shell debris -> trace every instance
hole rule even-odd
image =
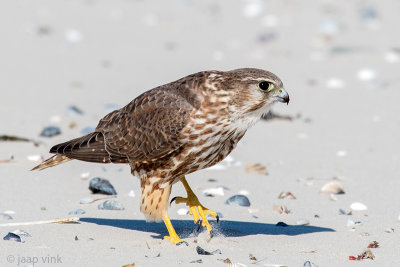
[[[246,167],[246,172],[248,173],[252,173],[264,175],[268,175],[267,167],[259,163],[255,163],[253,164],[248,164]]]
[[[331,194],[343,194],[345,193],[343,188],[342,184],[336,181],[332,181],[327,183],[320,189],[320,193]]]

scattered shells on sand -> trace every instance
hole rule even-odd
[[[105,210],[123,210],[125,209],[123,205],[119,202],[115,200],[106,200],[98,205],[98,209]]]
[[[286,206],[276,205],[275,205],[272,207],[274,208],[272,209],[280,214],[289,214],[290,212]]]
[[[224,188],[222,186],[218,186],[220,187],[210,188],[203,190],[203,194],[206,196],[224,196]]]
[[[253,164],[248,164],[246,167],[246,172],[248,173],[252,173],[264,175],[268,175],[267,167],[259,163],[255,163]]]
[[[351,204],[350,207],[352,210],[357,211],[362,211],[367,210],[367,206],[364,204],[360,202],[355,202]]]
[[[114,188],[108,180],[103,178],[97,177],[93,178],[92,178],[89,183],[89,189],[95,194],[97,193],[109,195],[117,195],[117,193]]]
[[[335,181],[332,181],[327,183],[320,189],[320,193],[333,194],[344,194],[343,186],[339,182]]]
[[[242,195],[234,195],[225,201],[225,204],[235,206],[243,206],[248,207],[250,206],[250,202],[248,198],[246,196]]]

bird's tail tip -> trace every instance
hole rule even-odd
[[[38,165],[31,169],[31,171],[37,170],[39,171],[47,168],[52,167],[57,165],[68,161],[72,159],[64,155],[56,154],[58,155],[52,156],[52,157],[47,159]]]

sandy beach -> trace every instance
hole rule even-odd
[[[2,74],[0,80],[0,182],[2,191],[0,198],[0,266],[164,266],[400,266],[400,144],[399,100],[400,96],[400,37],[398,33],[400,2],[395,0],[379,1],[197,1],[189,0],[167,1],[103,0],[57,1],[44,0],[36,1],[17,0],[2,2],[0,10],[0,70]],[[228,158],[217,166],[187,175],[188,180],[203,205],[222,214],[219,224],[211,218],[215,236],[209,241],[205,232],[198,233],[190,215],[184,214],[184,204],[172,204],[168,212],[176,231],[189,245],[176,246],[161,238],[168,233],[163,223],[147,223],[140,210],[140,180],[131,175],[129,166],[120,164],[96,164],[73,161],[39,172],[28,171],[50,155],[48,151],[53,145],[81,136],[94,127],[108,113],[127,104],[144,91],[202,70],[230,70],[244,67],[253,67],[272,71],[281,78],[291,98],[290,105],[277,104],[272,108],[276,117],[259,122],[249,130]],[[97,207],[109,196],[91,193],[88,182],[96,176],[109,180],[118,193],[114,199],[124,206],[124,210],[102,210]],[[66,224],[4,225],[77,217],[79,222]],[[250,208],[224,204],[228,198],[239,194],[246,195],[250,201]],[[245,167],[256,162],[265,167],[267,173],[249,173]],[[42,130],[49,126],[57,127],[62,133],[51,137],[40,136]],[[185,188],[179,183],[173,187],[171,196],[185,196]],[[21,242],[3,239],[11,232],[17,233]],[[203,189],[219,189],[220,195],[206,196]],[[198,246],[214,255],[201,255],[195,250]],[[99,199],[90,204],[80,204],[83,198]],[[68,214],[77,209],[85,210],[85,214]],[[30,139],[23,141],[9,140],[14,136]]]

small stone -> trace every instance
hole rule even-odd
[[[89,189],[95,194],[97,193],[109,195],[117,195],[117,193],[114,188],[108,180],[98,177],[94,177],[96,178],[92,178],[89,183]]]
[[[3,220],[11,220],[14,218],[8,214],[4,213],[0,213],[0,219]]]
[[[394,232],[394,228],[388,228],[384,230],[386,233],[393,233]]]
[[[182,208],[178,209],[177,213],[180,215],[187,215],[188,214],[188,210],[185,208]]]
[[[70,115],[83,115],[83,111],[77,107],[73,105],[71,106],[69,106],[67,110],[67,114]]]
[[[305,219],[301,219],[297,221],[296,224],[300,226],[309,225],[310,224],[309,220]]]
[[[77,241],[79,240],[77,236],[75,236],[74,240]]]
[[[125,209],[123,205],[119,202],[115,200],[106,200],[98,205],[98,209],[105,210],[123,210]]]
[[[89,197],[84,197],[86,198],[82,198],[80,201],[81,204],[88,204],[93,202],[95,200],[93,198]]]
[[[220,186],[219,187],[211,188],[210,188],[203,190],[203,194],[206,196],[210,197],[217,196],[224,196],[224,188]]]
[[[334,181],[330,182],[329,182],[323,186],[320,190],[320,193],[333,194],[344,194],[343,186],[338,182]]]
[[[362,211],[367,210],[367,206],[362,203],[358,202],[355,202],[351,204],[350,207],[352,210],[357,211]]]
[[[250,202],[248,198],[246,196],[242,195],[234,195],[225,201],[225,204],[235,206],[243,206],[248,207],[250,206]]]
[[[317,267],[319,266],[314,263],[310,261],[306,261],[303,266],[304,267]]]
[[[11,233],[15,234],[21,237],[31,237],[31,235],[23,230],[19,229],[17,229],[11,232]]]
[[[81,215],[87,213],[82,209],[76,209],[71,211],[67,214],[70,215]]]
[[[61,131],[59,127],[53,126],[47,126],[49,127],[45,127],[40,134],[40,136],[45,137],[51,137],[61,134]]]
[[[4,235],[3,240],[13,241],[18,242],[22,242],[21,237],[18,235],[10,232],[5,236]]]
[[[268,173],[267,168],[263,165],[259,163],[256,163],[252,164],[248,164],[246,167],[246,172],[248,173],[252,173],[264,175],[268,175]]]
[[[199,246],[198,247],[197,245],[196,250],[199,255],[207,255],[222,254],[221,250],[220,249],[214,250],[216,251],[209,252],[205,250]]]
[[[132,189],[128,194],[129,197],[134,198],[135,197],[135,193]]]

